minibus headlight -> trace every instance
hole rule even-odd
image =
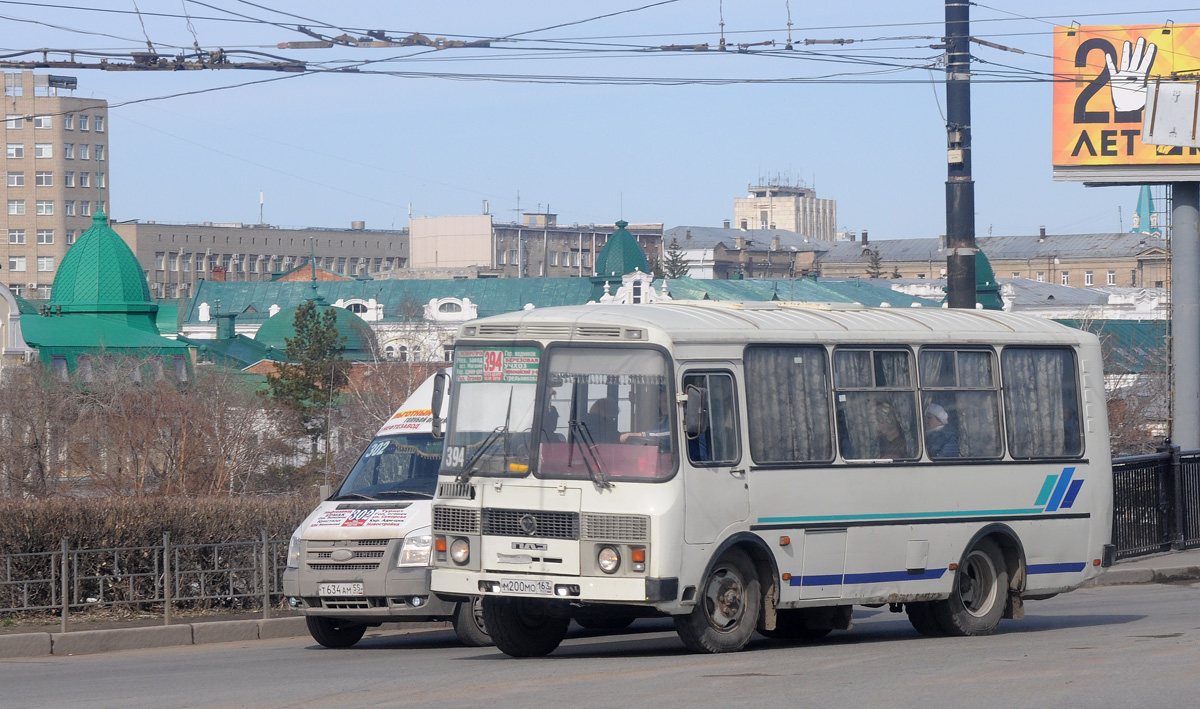
[[[299,529],[291,537],[289,544],[286,564],[287,568],[299,568],[302,542],[300,536]]]
[[[429,566],[432,543],[432,535],[428,534],[421,535],[410,535],[405,537],[400,552],[398,566]]]
[[[614,573],[620,567],[620,556],[616,549],[610,546],[606,546],[601,548],[598,554],[597,561],[598,565],[603,572],[610,574]]]
[[[469,542],[465,539],[461,538],[457,538],[450,544],[450,555],[452,560],[457,564],[462,565],[467,563],[470,557],[470,553]]]

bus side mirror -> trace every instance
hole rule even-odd
[[[446,369],[439,369],[434,376],[434,384],[431,405],[432,418],[431,425],[433,438],[438,439],[443,438],[443,425],[446,419],[442,416],[444,403],[449,385],[449,375]]]
[[[704,402],[704,390],[689,384],[686,389],[686,400],[684,421],[686,434],[689,439],[696,439],[705,430]]]

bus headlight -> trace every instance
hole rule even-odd
[[[598,565],[603,572],[610,574],[614,573],[620,567],[620,555],[614,547],[605,546],[600,549],[597,558]]]
[[[410,535],[405,537],[400,552],[398,566],[429,566],[432,543],[432,535],[428,534],[421,535]]]
[[[450,557],[456,564],[463,565],[467,563],[470,557],[470,553],[469,542],[463,538],[457,538],[450,544]]]
[[[302,543],[298,529],[292,536],[289,543],[286,564],[287,568],[299,568]]]

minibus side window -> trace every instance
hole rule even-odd
[[[1078,378],[1073,352],[1067,348],[1041,348],[1007,347],[1001,356],[1006,422],[1009,449],[1013,458],[1072,457],[1081,455],[1083,451],[1080,419]]]

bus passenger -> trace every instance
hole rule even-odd
[[[927,452],[930,458],[958,457],[960,454],[956,430],[949,422],[949,415],[943,407],[935,403],[930,403],[926,408],[924,416],[924,422]]]
[[[904,459],[908,457],[907,448],[902,432],[898,415],[891,403],[884,401],[878,401],[875,406],[874,413],[878,451],[876,457],[882,459]]]
[[[596,443],[613,443],[618,442],[619,436],[617,424],[618,408],[617,400],[610,396],[598,399],[591,405],[586,422],[588,431]]]

